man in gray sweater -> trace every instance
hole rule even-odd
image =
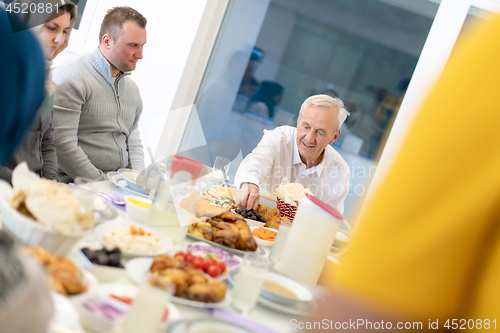
[[[96,180],[104,180],[107,172],[126,167],[140,171],[144,170],[144,156],[138,127],[138,123],[142,109],[142,102],[138,87],[129,76],[136,66],[137,61],[143,58],[143,47],[146,42],[146,20],[140,13],[129,7],[115,7],[106,14],[101,26],[99,46],[95,51],[80,57],[74,61],[56,68],[53,73],[53,80],[58,86],[53,117],[54,135],[60,171],[60,181],[69,182],[79,175]]]

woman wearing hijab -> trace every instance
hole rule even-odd
[[[19,148],[15,151],[14,156],[0,167],[0,178],[10,182],[13,170],[19,163],[26,161],[30,170],[45,178],[52,180],[57,180],[58,176],[57,156],[52,133],[52,109],[54,102],[54,93],[58,87],[51,81],[50,68],[51,62],[68,44],[70,33],[77,17],[77,6],[68,0],[57,9],[52,12],[21,13],[19,17],[38,38],[44,52],[46,74],[47,78],[45,85],[46,98],[39,110],[30,130],[26,133]],[[29,9],[32,4],[38,7],[38,3],[44,3],[38,0],[15,0],[13,4],[19,3],[21,9],[27,4]]]
[[[272,119],[274,116],[274,110],[276,105],[280,103],[283,97],[284,89],[281,85],[275,82],[269,81],[263,81],[259,90],[255,95],[250,101],[247,108],[248,108],[250,112],[264,117]]]

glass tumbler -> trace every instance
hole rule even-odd
[[[269,259],[275,264],[279,262],[281,256],[289,235],[292,226],[292,222],[282,220],[275,240],[270,252]]]
[[[267,270],[269,266],[269,262],[267,258],[262,256],[258,256],[250,253],[245,253],[243,261],[235,278],[235,282],[231,293],[232,299],[232,306],[239,312],[246,316],[248,315],[255,305],[258,299],[262,286],[264,282]]]

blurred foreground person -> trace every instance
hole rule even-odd
[[[42,51],[35,37],[28,31],[24,30],[14,34],[11,27],[19,27],[22,23],[14,18],[9,19],[4,9],[0,7],[0,43],[2,50],[0,58],[4,65],[0,79],[0,145],[0,163],[5,163],[21,140],[26,129],[31,125],[32,121],[44,98],[44,59]],[[40,266],[35,264],[32,260],[21,255],[12,242],[5,233],[0,231],[0,331],[12,333],[45,333],[47,325],[53,311],[53,307],[47,283]]]
[[[0,179],[11,181],[13,169],[25,160],[30,170],[47,179],[58,180],[58,167],[56,151],[53,135],[52,120],[52,111],[54,103],[54,96],[57,86],[51,79],[50,67],[54,58],[67,47],[71,31],[77,18],[77,7],[71,1],[67,0],[58,6],[52,15],[48,12],[39,12],[33,13],[20,11],[19,17],[38,38],[44,51],[45,61],[46,80],[45,87],[46,97],[30,129],[26,133],[21,144],[11,159],[0,167]],[[46,2],[39,0],[14,0],[13,5],[18,4],[20,8],[33,4],[37,6]]]
[[[10,25],[23,25],[13,17],[11,23],[4,9],[0,7],[0,45],[2,45],[2,51],[0,56],[3,66],[0,77],[0,163],[4,163],[10,156],[20,142],[25,131],[31,124],[38,109],[44,99],[44,58],[40,47],[36,39],[30,32],[25,30],[14,34]]]
[[[498,58],[500,51],[500,16],[484,26],[472,32],[464,44],[458,45],[438,82],[420,111],[388,175],[369,203],[359,223],[360,227],[351,248],[330,281],[334,294],[315,321],[331,326],[316,326],[317,332],[342,326],[345,330],[376,331],[403,328],[418,330],[448,331],[461,328],[476,331],[500,329],[500,137],[499,133],[500,115],[499,83],[500,69]],[[467,95],[467,101],[458,97]]]

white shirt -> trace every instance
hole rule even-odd
[[[305,164],[301,161],[296,141],[297,135],[297,128],[289,126],[282,126],[272,130],[264,130],[264,136],[258,145],[243,161],[238,168],[235,178],[235,184],[239,189],[242,182],[250,182],[259,186],[261,194],[268,192],[274,193],[275,189],[279,187],[283,178],[287,176],[290,183],[299,183],[311,191],[313,195],[343,213],[344,209],[344,202],[349,189],[350,171],[347,164],[340,155],[331,146],[327,146],[321,162],[317,166],[307,169]]]

